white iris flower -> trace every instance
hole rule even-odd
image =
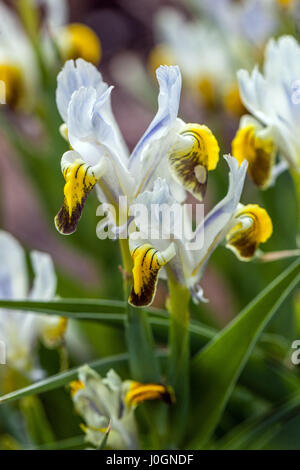
[[[274,165],[277,152],[284,163],[279,165],[281,171],[288,166],[296,171],[300,171],[300,146],[298,137],[300,129],[300,105],[297,99],[299,92],[300,62],[300,47],[296,39],[290,36],[283,36],[277,40],[271,39],[267,46],[262,74],[256,66],[250,75],[245,69],[238,72],[238,76],[241,96],[245,106],[253,117],[243,117],[239,130],[233,143],[233,155],[240,161],[244,158],[248,160],[250,174],[255,182],[263,188],[267,186],[273,181],[275,176],[279,173]]]
[[[16,311],[0,309],[0,339],[5,345],[7,361],[8,366],[17,370],[33,379],[37,378],[42,374],[36,359],[35,348],[39,339],[43,340],[48,347],[56,346],[62,341],[67,325],[66,319],[54,316],[49,317],[28,313],[23,313]],[[35,251],[31,252],[31,262],[34,274],[33,286],[29,288],[29,281],[24,250],[14,237],[4,231],[0,231],[0,298],[7,300],[21,300],[25,299],[36,300],[50,300],[54,298],[56,290],[56,277],[52,261],[48,254]]]
[[[229,167],[229,185],[227,194],[205,217],[199,224],[192,236],[188,231],[178,236],[178,219],[185,220],[185,206],[179,206],[179,212],[169,219],[172,223],[163,223],[162,219],[165,207],[171,208],[175,201],[170,192],[167,182],[162,179],[156,180],[153,191],[146,191],[138,197],[137,202],[146,207],[151,215],[151,224],[147,223],[149,219],[137,218],[132,222],[139,231],[131,230],[130,241],[130,249],[133,260],[133,287],[129,300],[134,306],[143,306],[151,304],[154,296],[159,272],[164,265],[181,285],[185,285],[191,290],[194,300],[204,300],[202,289],[198,284],[203,274],[207,262],[212,252],[222,241],[226,240],[228,248],[232,249],[241,260],[248,261],[253,257],[259,244],[267,240],[272,232],[272,223],[265,210],[256,205],[243,205],[239,204],[247,169],[247,162],[243,162],[239,167],[237,160],[231,156],[224,156]]]

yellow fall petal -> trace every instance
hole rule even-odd
[[[241,116],[246,113],[246,109],[241,99],[239,88],[237,83],[233,83],[235,84],[230,85],[227,89],[224,96],[223,101],[224,106],[227,111],[234,116],[240,117]]]
[[[97,66],[100,61],[102,52],[100,40],[94,31],[86,25],[79,23],[74,23],[64,26],[60,33],[59,41],[63,54],[65,60],[75,59],[81,58]]]
[[[149,244],[143,244],[133,250],[131,254],[133,261],[133,287],[128,301],[132,305],[138,307],[146,306],[152,303],[155,294],[159,271],[174,255],[172,244],[168,249],[161,253]]]
[[[169,387],[159,384],[155,384],[151,383],[147,384],[143,384],[138,382],[132,382],[128,391],[125,396],[125,402],[127,406],[136,406],[139,404],[149,400],[161,400],[168,404],[174,403],[175,399],[173,390]]]
[[[186,124],[180,134],[184,138],[183,142],[175,145],[172,149],[168,157],[169,165],[172,172],[175,178],[183,187],[194,195],[197,199],[202,200],[206,191],[208,172],[215,169],[219,160],[219,150],[218,142],[209,128],[204,125],[194,124]]]
[[[156,77],[156,69],[162,65],[169,65],[167,66],[175,65],[176,63],[174,56],[170,48],[166,45],[162,44],[157,44],[151,51],[149,56],[148,63],[149,69],[154,78]]]
[[[80,380],[75,380],[70,383],[70,387],[71,395],[73,398],[78,392],[79,391],[85,388],[85,387],[84,383]]]
[[[208,109],[214,109],[216,106],[218,101],[217,96],[216,89],[216,85],[213,80],[212,77],[208,76],[203,76],[197,81],[196,86],[197,91],[200,92],[201,97],[204,104]]]
[[[99,179],[93,170],[89,165],[78,159],[64,169],[63,173],[66,183],[64,189],[64,202],[59,212],[55,218],[55,224],[58,231],[63,234],[72,234],[76,229],[81,216],[84,205],[87,197]]]
[[[241,260],[248,261],[254,256],[259,244],[267,241],[273,233],[273,227],[271,219],[266,210],[255,204],[249,204],[240,209],[235,216],[237,223],[228,233],[226,239],[227,243],[226,246],[232,250]]]
[[[245,158],[248,162],[248,173],[255,184],[262,189],[265,189],[269,184],[271,179],[272,169],[275,162],[276,152],[276,148],[273,140],[269,137],[263,138],[257,134],[257,127],[253,124],[251,124],[239,129],[232,143],[232,155],[237,159],[240,165]]]
[[[53,347],[61,343],[65,334],[67,327],[68,323],[68,319],[63,317],[60,317],[56,323],[57,324],[50,324],[45,327],[43,331],[43,340],[48,347]]]
[[[18,108],[24,97],[25,93],[25,86],[22,71],[17,65],[9,64],[0,64],[0,81],[3,82],[3,91],[1,88],[1,93],[4,92],[5,103],[13,109]]]

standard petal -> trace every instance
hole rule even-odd
[[[224,238],[227,232],[240,200],[248,165],[244,160],[239,167],[238,161],[230,155],[225,155],[224,157],[228,164],[230,170],[229,175],[229,186],[227,194],[214,208],[205,218],[196,231],[194,239],[191,241],[196,244],[189,256],[188,263],[191,265],[186,267],[185,272],[189,270],[192,284],[194,284],[195,278],[200,276],[212,252]],[[201,246],[197,250],[197,241],[198,237],[201,242]]]
[[[156,115],[141,139],[140,140],[133,151],[131,156],[129,165],[130,167],[134,165],[137,158],[141,159],[141,155],[147,144],[149,144],[150,140],[158,139],[164,136],[175,122],[177,117],[180,99],[181,89],[181,74],[178,66],[162,66],[157,69],[156,73],[160,88],[158,99],[158,110]]]
[[[90,165],[95,165],[107,157],[108,166],[112,168],[115,179],[123,194],[129,194],[132,190],[134,181],[127,168],[128,164],[128,159],[123,151],[123,147],[119,138],[117,129],[110,119],[110,95],[113,87],[108,88],[100,97],[94,88],[82,88],[73,94],[69,107],[68,114],[68,134],[71,146],[75,150],[81,155],[84,161]],[[111,187],[111,182],[109,178],[106,182],[107,186]]]
[[[107,90],[108,86],[103,80],[101,73],[97,70],[95,66],[82,59],[77,59],[76,61],[70,60],[66,62],[62,70],[59,74],[57,80],[56,100],[58,109],[63,120],[67,123],[68,111],[68,107],[73,93],[81,87],[90,87],[94,88],[99,96]]]
[[[55,218],[55,224],[58,231],[63,234],[67,235],[73,233],[76,229],[79,221],[81,217],[82,211],[88,195],[92,190],[100,178],[105,173],[106,161],[103,159],[95,165],[89,165],[82,160],[81,155],[74,151],[69,151],[64,154],[61,162],[62,172],[66,182],[64,189],[64,202],[59,212]]]

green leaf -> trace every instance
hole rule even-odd
[[[77,367],[44,379],[28,386],[0,397],[0,404],[11,402],[32,395],[49,391],[66,385],[73,380],[77,379],[79,367]],[[128,361],[128,354],[124,353],[111,357],[96,360],[90,363],[89,366],[104,375],[110,368],[115,368]]]
[[[88,299],[64,299],[44,302],[45,301],[22,301],[0,300],[0,307],[15,310],[27,312],[35,312],[44,315],[60,315],[71,319],[87,321],[97,321],[104,325],[112,326],[119,329],[123,329],[125,317],[123,310],[124,302],[116,301]],[[277,361],[264,360],[266,356],[263,352],[257,350],[252,354],[245,369],[242,374],[240,380],[242,384],[250,389],[255,393],[272,402],[277,402],[284,399],[290,394],[296,391],[300,386],[300,379],[286,367]],[[152,308],[149,311],[149,321],[153,329],[155,339],[158,344],[166,344],[168,338],[169,318],[169,314],[165,311]],[[198,321],[192,320],[189,325],[191,347],[192,353],[195,353],[216,335],[217,331],[212,328],[202,324]],[[118,311],[118,306],[121,305],[120,313],[111,313],[106,311],[109,305]],[[103,313],[96,313],[99,309]]]
[[[218,449],[232,449],[236,450],[249,449],[256,449],[268,446],[268,442],[272,441],[275,436],[287,429],[291,420],[297,416],[299,419],[300,403],[300,395],[298,393],[280,406],[274,407],[263,415],[247,421],[234,429],[220,441],[215,444]]]
[[[34,444],[38,445],[42,445],[55,440],[55,438],[41,402],[36,396],[29,396],[23,398],[20,403],[20,408],[23,416],[25,420],[25,424],[27,432],[31,439]]]
[[[78,371],[81,366],[78,366],[67,371],[44,379],[28,386],[0,397],[0,405],[18,400],[27,396],[43,393],[66,385],[78,378]],[[129,356],[126,352],[115,356],[96,360],[87,364],[101,374],[106,374],[110,368],[118,369],[119,367],[128,362]],[[158,358],[166,358],[166,351],[157,351],[156,354]]]
[[[203,446],[212,435],[220,419],[226,404],[255,344],[264,328],[292,290],[300,282],[300,258],[288,268],[266,288],[224,329],[214,337],[207,346],[196,355],[192,362],[192,389],[193,393],[192,428],[197,430],[192,443],[198,448]]]
[[[121,301],[102,299],[78,299],[61,299],[49,301],[19,300],[0,300],[0,308],[4,308],[16,310],[23,310],[32,312],[36,312],[60,315],[67,313],[122,313],[125,307],[125,303]]]

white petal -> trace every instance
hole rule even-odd
[[[203,223],[196,229],[195,240],[199,237],[203,245],[199,250],[193,250],[191,253],[191,259],[193,263],[191,274],[199,278],[210,255],[215,248],[223,239],[226,234],[231,221],[240,200],[248,165],[245,160],[239,167],[237,160],[233,157],[229,155],[224,156],[230,169],[229,176],[229,186],[227,194],[213,209],[205,218]],[[204,237],[199,236],[204,232]]]
[[[68,114],[68,107],[73,93],[81,87],[90,87],[94,88],[99,96],[107,90],[108,86],[103,80],[101,73],[97,70],[95,66],[82,59],[77,59],[76,61],[70,60],[66,62],[62,70],[59,74],[57,80],[58,84],[57,87],[56,96],[57,106],[63,120],[66,122]]]
[[[110,95],[113,87],[108,88],[100,97],[92,86],[88,88],[81,87],[78,91],[74,92],[71,99],[68,110],[68,120],[69,138],[71,146],[81,155],[85,162],[95,166],[104,156],[108,157],[114,167],[114,170],[118,177],[120,185],[125,193],[129,192],[132,185],[133,184],[127,168],[128,161],[122,150],[116,129],[109,119],[108,109],[110,109]]]
[[[147,144],[154,140],[158,139],[165,135],[176,120],[179,106],[181,89],[181,74],[178,66],[162,66],[158,68],[156,73],[160,88],[158,99],[158,110],[156,115],[141,139],[136,146],[130,158],[130,166],[132,166],[137,158],[141,159],[141,154]]]
[[[56,276],[52,259],[47,253],[37,252],[39,251],[34,251],[30,253],[32,265],[34,272],[34,277],[33,286],[30,294],[30,298],[37,300],[49,300],[53,298],[56,292],[57,282]]]
[[[5,299],[23,299],[27,296],[28,284],[26,262],[24,251],[20,244],[13,236],[6,232],[0,230],[0,298]]]
[[[37,0],[37,3],[45,7],[46,11],[45,12],[45,16],[46,16],[45,20],[50,28],[50,31],[54,32],[58,28],[64,25],[68,22],[69,11],[68,4],[67,0]]]

